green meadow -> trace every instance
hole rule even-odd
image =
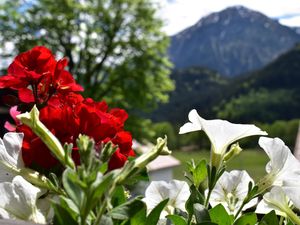
[[[269,160],[267,156],[263,150],[243,150],[241,153],[229,162],[226,170],[229,171],[236,169],[241,170],[246,170],[253,179],[257,181],[263,176],[265,175],[265,166]],[[173,151],[172,155],[176,158],[181,161],[181,165],[173,169],[173,175],[175,179],[184,179],[184,173],[187,168],[186,163],[192,159],[197,163],[203,159],[206,159],[209,163],[210,151]]]

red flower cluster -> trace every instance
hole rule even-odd
[[[81,86],[77,84],[70,73],[64,69],[67,65],[67,59],[56,61],[50,50],[44,47],[36,47],[31,50],[17,56],[8,69],[8,75],[0,77],[0,88],[11,88],[18,91],[19,99],[24,104],[30,104],[34,103],[38,105],[40,109],[40,119],[53,134],[63,143],[72,143],[74,147],[72,155],[77,165],[81,162],[76,145],[76,139],[79,134],[85,134],[93,138],[96,144],[96,149],[101,149],[100,146],[110,141],[114,144],[119,147],[110,160],[109,165],[109,169],[115,169],[123,166],[129,156],[135,156],[132,147],[132,138],[130,133],[124,130],[124,123],[128,116],[124,110],[120,109],[113,109],[109,110],[106,102],[95,102],[89,98],[84,99],[81,95],[73,92],[83,91]],[[51,153],[38,137],[33,133],[29,127],[21,124],[17,124],[16,131],[25,133],[22,148],[22,155],[26,166],[38,165],[43,168],[48,169],[60,163],[51,154]],[[15,109],[11,111],[16,115]],[[11,125],[6,127],[12,129]]]

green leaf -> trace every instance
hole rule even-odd
[[[106,173],[106,172],[108,168],[108,163],[106,162],[104,163],[102,163],[99,168],[98,171],[103,174]]]
[[[53,224],[56,225],[65,225],[67,220],[68,225],[78,225],[78,224],[73,218],[73,217],[67,209],[58,204],[53,204],[52,206],[54,210],[55,215],[54,216],[54,220]]]
[[[289,220],[287,224],[285,225],[297,225],[295,224]]]
[[[279,222],[276,214],[274,210],[272,210],[272,211],[265,215],[264,216],[260,222],[259,225],[275,225],[279,224]]]
[[[145,207],[139,208],[134,216],[130,218],[130,225],[144,225],[146,221],[146,205]]]
[[[81,209],[83,200],[85,196],[81,186],[77,184],[80,182],[78,177],[77,176],[75,171],[69,168],[68,168],[63,172],[62,181],[63,185],[65,190],[68,195],[74,202],[78,207],[80,209]]]
[[[99,224],[94,224],[97,225],[114,225],[112,218],[108,216],[104,215],[101,217],[100,223],[99,221]]]
[[[195,166],[194,162],[193,161],[190,165],[189,163],[189,169],[193,177],[194,186],[199,187],[200,183],[206,179],[207,175],[206,161],[205,159],[201,161]]]
[[[257,217],[255,213],[251,212],[252,213],[247,213],[242,216],[236,220],[237,221],[233,224],[236,225],[255,225],[257,221]]]
[[[127,200],[126,196],[125,195],[125,191],[123,186],[117,186],[114,191],[112,197],[111,204],[115,207],[116,207],[126,202]]]
[[[136,198],[126,202],[125,203],[114,208],[109,212],[109,214],[113,219],[120,220],[127,220],[135,216],[142,208],[146,208],[146,206],[144,202],[139,199]]]
[[[60,206],[68,210],[71,215],[73,215],[73,218],[76,219],[76,216],[80,214],[80,212],[78,208],[72,200],[63,196],[59,196],[60,200],[59,202]]]
[[[147,171],[147,170],[145,167],[144,169],[139,172],[139,173],[132,175],[126,179],[125,184],[128,185],[133,185],[140,181],[144,181],[148,182],[149,181],[149,177]]]
[[[212,222],[214,222],[220,225],[231,225],[233,222],[233,216],[228,215],[228,214],[224,207],[220,204],[209,210],[209,214]]]
[[[197,223],[208,221],[210,221],[211,220],[209,214],[208,210],[204,207],[205,206],[198,203],[194,204],[193,207],[194,213],[196,220]]]
[[[98,172],[97,177],[93,184],[91,185],[90,190],[91,196],[89,200],[91,201],[90,204],[95,205],[98,201],[103,195],[111,185],[112,181],[113,181],[112,176],[113,178],[113,174],[111,173],[104,176],[103,177],[101,173],[99,173]]]
[[[194,185],[191,185],[190,188],[191,194],[189,198],[186,203],[186,207],[185,205],[187,211],[190,216],[194,214],[194,204],[198,203],[200,204],[204,204],[204,198],[203,196]]]
[[[165,216],[170,220],[171,220],[171,222],[175,225],[187,225],[187,221],[181,216],[177,215],[167,215],[169,216]]]
[[[169,200],[170,199],[166,199],[162,201],[150,212],[150,213],[147,218],[146,221],[145,225],[150,225],[157,224],[158,221],[160,217],[160,215],[162,211],[167,204]]]
[[[204,222],[200,223],[197,223],[197,225],[219,225],[217,223],[211,222]]]

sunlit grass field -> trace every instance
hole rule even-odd
[[[236,169],[242,170],[246,170],[253,179],[257,181],[263,176],[265,175],[265,165],[269,160],[267,156],[263,150],[243,150],[238,156],[228,163],[227,171],[230,171]],[[206,151],[190,151],[186,152],[182,151],[173,151],[172,155],[181,161],[181,165],[177,167],[173,170],[173,175],[175,179],[184,179],[184,171],[186,171],[186,163],[192,159],[196,162],[198,162],[205,158],[209,163],[210,152]]]

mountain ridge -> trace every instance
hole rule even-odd
[[[259,12],[240,6],[235,6],[209,15],[201,19],[194,25],[182,31],[175,35],[171,36],[171,43],[169,49],[169,56],[176,69],[194,66],[206,67],[217,71],[221,74],[232,77],[252,71],[261,68],[300,41],[300,35],[292,28],[281,25],[278,21],[271,19]]]
[[[236,122],[250,123],[255,121],[262,122],[272,122],[278,120],[288,120],[300,117],[300,43],[289,50],[264,67],[253,72],[234,78],[227,78],[210,69],[197,67],[175,70],[171,76],[175,81],[176,85],[176,90],[171,94],[169,103],[165,105],[161,105],[153,114],[154,121],[168,121],[174,124],[179,124],[185,122],[187,113],[193,108],[197,109],[205,118],[221,118]]]

